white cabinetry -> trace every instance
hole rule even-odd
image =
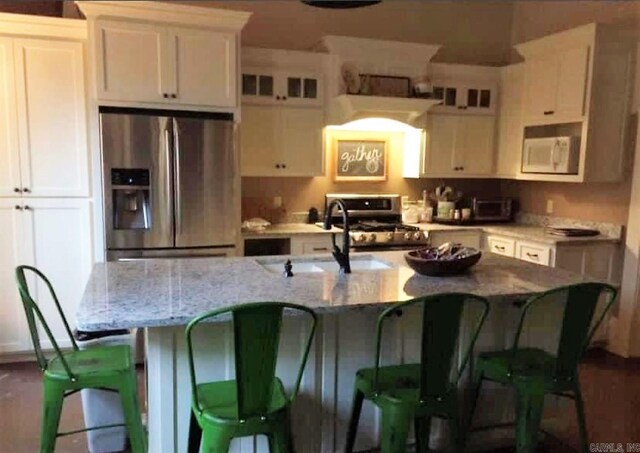
[[[486,243],[485,248],[489,251],[493,253],[505,256],[511,257],[515,257],[515,240],[508,238],[490,235],[486,236]]]
[[[569,182],[605,182],[618,181],[623,177],[627,161],[625,150],[625,138],[630,108],[633,54],[633,44],[620,28],[593,23],[518,45],[516,49],[525,57],[522,115],[523,138],[538,138],[559,135],[574,135],[580,137],[580,153],[578,174],[570,175],[540,174],[516,174],[517,179]],[[501,113],[501,122],[507,120]]]
[[[97,87],[99,100],[175,104],[216,107],[232,107],[236,105],[236,37],[234,33],[191,28],[163,26],[159,24],[101,20],[96,22]]]
[[[314,109],[265,105],[245,105],[242,112],[243,117],[240,129],[241,157],[242,176],[316,176],[323,173],[322,145],[323,113],[320,109]]]
[[[323,68],[323,56],[319,54],[263,49],[243,48],[242,91],[242,121],[240,127],[241,167],[243,176],[319,176],[324,174],[323,129],[324,125]]]
[[[88,20],[93,53],[95,95],[100,103],[119,106],[134,106],[199,110],[212,109],[228,110],[237,108],[238,92],[238,57],[239,33],[248,20],[250,13],[236,11],[171,4],[167,2],[76,1],[77,5]]]
[[[522,101],[524,89],[524,63],[503,67],[500,72],[501,82],[500,97],[498,107],[497,150],[495,174],[497,177],[514,178],[519,172],[521,168],[523,137],[522,106]]]
[[[548,266],[552,266],[553,252],[553,248],[548,245],[521,241],[517,241],[516,246],[516,258],[533,263]]]
[[[423,171],[425,177],[480,177],[490,175],[493,169],[494,149],[494,137],[495,117],[488,115],[464,115],[430,114],[427,120],[427,135]]]
[[[327,253],[331,252],[332,247],[331,234],[325,234],[314,234],[296,235],[291,237],[291,255],[303,255]]]
[[[90,201],[81,199],[49,199],[35,198],[29,199],[0,199],[0,224],[4,233],[0,242],[3,257],[0,263],[0,278],[4,282],[0,291],[2,320],[0,332],[0,353],[27,351],[31,345],[24,312],[16,288],[14,277],[15,266],[22,264],[34,266],[43,272],[51,281],[68,321],[73,329],[75,313],[93,264],[92,250]],[[63,325],[55,311],[55,306],[45,286],[40,283],[34,286],[31,279],[32,295],[42,310],[56,340],[61,347],[69,347],[70,343]],[[51,344],[41,332],[43,347],[48,348]]]
[[[89,195],[87,125],[85,102],[83,44],[78,42],[44,39],[0,38],[0,128],[1,133],[0,145],[0,196],[67,197],[81,197]]]
[[[15,282],[15,267],[21,264],[24,251],[24,230],[22,224],[23,219],[20,211],[16,209],[16,203],[20,200],[0,199],[0,244],[0,320],[1,324],[0,331],[0,354],[10,352],[29,350],[29,342],[26,324],[26,320]]]
[[[533,122],[554,123],[580,121],[585,113],[585,99],[587,83],[589,57],[591,49],[589,45],[580,45],[574,48],[563,50],[528,60],[525,64],[525,88],[524,109],[527,122]]]

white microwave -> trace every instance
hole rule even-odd
[[[578,174],[580,142],[580,138],[573,136],[564,136],[560,137],[532,138],[524,140],[522,167],[522,173],[570,174]]]

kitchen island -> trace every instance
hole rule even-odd
[[[477,351],[503,348],[510,344],[518,313],[517,302],[533,294],[558,286],[582,282],[584,276],[487,253],[468,274],[442,278],[419,276],[405,264],[402,251],[352,255],[352,262],[375,262],[377,269],[355,270],[350,276],[327,270],[333,264],[330,256],[292,257],[294,277],[284,278],[279,268],[289,257],[183,259],[104,263],[95,264],[76,318],[78,329],[90,331],[124,328],[146,328],[149,435],[149,452],[186,452],[190,404],[190,388],[184,333],[184,325],[198,314],[225,306],[256,301],[281,301],[302,304],[316,310],[321,319],[294,412],[294,434],[298,450],[306,452],[334,452],[342,449],[350,408],[355,370],[373,364],[376,315],[389,304],[421,296],[445,292],[469,292],[489,298],[492,309],[476,346]],[[198,380],[230,379],[234,372],[230,322],[212,324],[194,337]],[[419,355],[419,316],[409,310],[394,321],[385,334],[383,362],[392,363],[415,361]],[[293,316],[284,321],[278,372],[287,386],[293,382],[304,336],[309,326]],[[373,408],[365,404],[356,449],[371,448],[377,444],[378,417]],[[535,339],[552,343],[557,336],[557,310],[550,309],[536,318]],[[513,411],[504,399],[487,410],[479,401],[479,415],[487,421],[503,420]],[[232,451],[267,451],[266,438],[234,440]],[[434,424],[432,443],[442,442],[446,430],[439,424]]]

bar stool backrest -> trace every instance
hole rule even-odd
[[[29,266],[23,265],[17,267],[15,271],[16,279],[20,296],[23,304],[34,349],[39,366],[44,372],[47,368],[48,362],[42,350],[40,335],[38,328],[38,324],[42,327],[57,356],[63,365],[70,379],[73,379],[73,374],[47,322],[44,317],[40,308],[33,298],[29,289],[26,273],[31,272],[36,280],[41,280],[47,288],[55,305],[57,313],[60,317],[69,339],[71,345],[74,350],[78,350],[78,347],[73,336],[67,320],[63,312],[56,294],[50,282],[44,274],[36,268]]]

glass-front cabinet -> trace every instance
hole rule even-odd
[[[273,70],[269,68],[245,67],[242,72],[242,102],[264,104],[279,103],[297,106],[317,106],[322,104],[322,79],[320,74],[279,70]]]
[[[433,82],[433,94],[434,98],[442,100],[442,104],[433,107],[432,111],[437,112],[486,114],[495,114],[495,109],[497,102],[497,85],[493,84],[473,83],[458,83],[450,81],[448,82]]]

